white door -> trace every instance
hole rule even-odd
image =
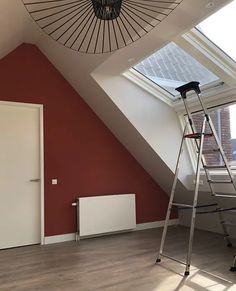
[[[0,104],[0,249],[25,245],[36,244],[40,242],[40,183],[38,180],[34,181],[29,180],[40,179],[40,110],[36,107]]]

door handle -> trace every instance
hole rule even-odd
[[[35,179],[31,179],[30,182],[40,182],[42,180],[39,178]]]

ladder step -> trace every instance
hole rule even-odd
[[[199,205],[195,208],[199,208],[210,207],[217,206],[218,204],[219,203],[215,203],[211,204]]]
[[[179,207],[180,207],[179,210],[191,209],[195,207],[191,205],[189,205],[176,203],[172,203],[172,205]],[[194,208],[198,209],[200,208],[211,207],[219,205],[216,203],[212,203],[214,204],[210,204],[198,205]]]
[[[205,211],[198,211],[197,214],[206,214],[211,213],[226,212],[235,212],[236,208],[236,207],[231,207],[233,208],[220,208],[215,210]]]
[[[223,222],[225,223],[221,223],[227,226],[234,227],[236,227],[236,224],[232,223],[231,223]]]
[[[161,256],[174,261],[184,265],[186,265],[186,263],[182,261],[170,256],[165,254],[161,254]]]
[[[211,195],[215,197],[229,198],[236,198],[236,195],[221,194],[220,194],[215,193]]]
[[[235,240],[236,238],[233,236],[229,234],[227,235],[223,235],[224,240],[225,239],[229,238],[231,240]],[[231,244],[231,246],[232,246],[232,245]]]
[[[214,148],[216,149],[204,150],[202,153],[203,155],[216,153],[216,152],[220,152],[220,149],[218,148]]]
[[[206,169],[225,169],[228,168],[224,165],[204,165],[203,168]]]
[[[232,183],[232,180],[208,180],[208,183],[217,184],[228,184]]]
[[[202,133],[193,133],[191,134],[187,134],[183,136],[186,138],[198,139],[201,138],[202,134]],[[213,135],[213,133],[203,133],[206,138],[207,137],[212,137]]]
[[[181,207],[188,208],[193,208],[193,205],[184,204],[178,203],[172,203],[173,206]]]

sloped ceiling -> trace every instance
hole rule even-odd
[[[27,14],[23,5],[22,4],[21,0],[1,0],[0,3],[0,58],[1,58],[10,52],[18,46],[23,42],[30,42],[34,43],[38,38],[41,34],[41,31],[34,25],[32,25],[32,21],[31,17]]]
[[[170,188],[171,171],[153,150],[128,119],[109,97],[94,79],[90,73],[110,75],[118,75],[160,47],[179,34],[192,27],[200,21],[230,1],[226,0],[217,0],[213,1],[203,0],[184,0],[178,8],[158,26],[143,38],[131,45],[112,54],[88,55],[82,53],[78,53],[62,46],[43,33],[37,26],[28,14],[23,5],[21,0],[0,0],[0,58],[7,54],[20,44],[26,42],[36,44],[40,49],[63,75],[111,130],[161,186],[168,192]],[[209,2],[215,3],[211,8],[205,8]]]

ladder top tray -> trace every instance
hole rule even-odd
[[[199,94],[201,93],[199,86],[200,83],[196,81],[191,81],[193,82],[190,82],[186,84],[176,88],[175,90],[179,92],[180,92],[180,93],[184,99],[185,97],[186,99],[186,93],[193,90],[194,91]]]

